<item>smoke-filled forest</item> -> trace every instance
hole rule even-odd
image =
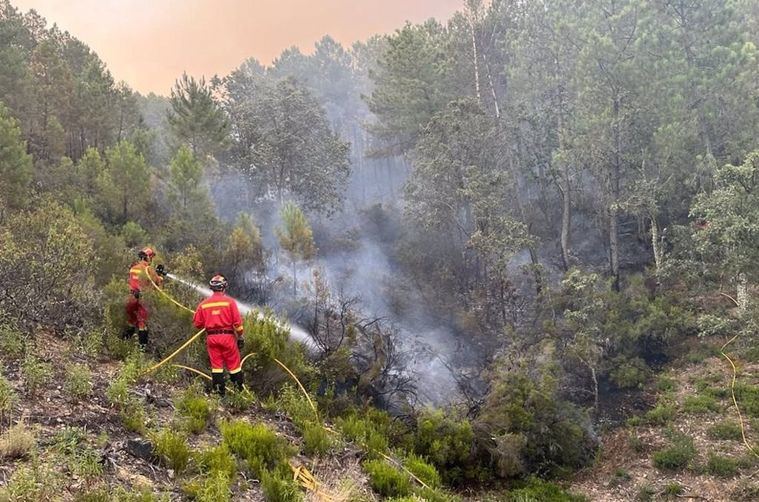
[[[759,344],[759,4],[752,0],[465,0],[450,20],[413,23],[344,47],[327,34],[312,47],[286,49],[270,65],[250,57],[228,75],[178,75],[169,96],[144,95],[117,81],[92,48],[37,13],[0,2],[0,500],[151,501],[155,500],[406,501],[757,500],[759,495]],[[237,329],[237,364],[219,388],[209,325],[197,324],[198,314],[218,273],[243,315]]]

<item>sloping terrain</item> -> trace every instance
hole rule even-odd
[[[579,474],[573,484],[573,489],[595,501],[605,501],[691,499],[721,501],[759,500],[759,457],[752,453],[743,442],[740,425],[732,400],[730,388],[733,373],[729,363],[718,354],[703,358],[693,354],[660,375],[653,391],[656,396],[656,405],[644,414],[629,419],[627,426],[609,430],[602,434],[602,448],[594,467]],[[743,416],[745,433],[750,445],[759,453],[759,364],[742,360],[739,352],[733,355],[738,367],[736,393]]]

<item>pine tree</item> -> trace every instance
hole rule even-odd
[[[17,209],[25,206],[29,198],[29,186],[32,176],[32,157],[26,153],[26,144],[22,137],[17,121],[11,116],[9,111],[1,101],[0,104],[0,181],[0,216],[3,216],[5,208],[12,209]]]
[[[297,262],[310,260],[315,256],[316,252],[312,231],[304,213],[297,205],[291,202],[286,202],[281,210],[282,227],[278,228],[276,232],[281,248],[287,253],[291,260],[293,276],[293,298],[297,293]]]

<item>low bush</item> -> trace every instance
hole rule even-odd
[[[86,365],[80,364],[76,364],[69,367],[66,372],[66,377],[64,385],[64,390],[70,395],[80,399],[88,396],[91,394],[93,386],[92,381],[92,374],[90,370]]]
[[[303,494],[295,482],[289,474],[284,474],[280,472],[274,472],[264,471],[261,476],[261,486],[265,497],[268,502],[299,502],[304,499]]]
[[[422,458],[413,454],[409,454],[404,461],[404,467],[431,488],[434,489],[438,488],[442,485],[441,477],[436,468]]]
[[[465,419],[457,419],[452,416],[446,416],[442,410],[428,410],[421,413],[417,418],[413,449],[419,455],[427,459],[438,471],[446,483],[453,484],[477,477],[476,471],[478,467],[473,455],[474,441],[474,434],[471,423]]]
[[[31,353],[27,353],[21,367],[21,371],[25,384],[25,388],[29,393],[34,394],[41,388],[49,383],[53,376],[52,365],[43,361]]]
[[[253,475],[260,476],[264,471],[276,469],[279,465],[284,465],[292,454],[292,449],[286,440],[277,436],[275,432],[264,424],[258,424],[254,425],[241,420],[222,423],[220,428],[224,442],[233,453],[246,460]]]
[[[218,472],[225,474],[230,480],[234,478],[237,472],[237,462],[229,448],[224,442],[218,446],[206,449],[200,452],[195,455],[196,462],[202,472],[206,474]]]
[[[667,424],[672,421],[676,414],[676,409],[674,405],[666,403],[659,403],[644,415],[644,422],[648,424],[662,426]]]
[[[667,497],[677,497],[684,492],[684,487],[680,484],[676,482],[671,482],[666,485],[663,490],[663,494]]]
[[[328,433],[320,423],[309,423],[304,426],[302,430],[304,445],[304,453],[308,455],[323,455],[327,453],[332,446],[332,439]]]
[[[738,423],[731,421],[724,421],[713,425],[708,430],[708,434],[710,438],[720,440],[741,440],[742,438],[741,429]]]
[[[683,403],[683,409],[686,413],[697,414],[702,414],[710,412],[715,412],[719,411],[719,405],[713,397],[705,395],[701,395],[697,396],[690,396],[686,397]]]
[[[128,399],[128,404],[123,407],[119,413],[123,426],[129,431],[144,434],[148,420],[146,409],[141,400],[135,399]]]
[[[364,463],[363,467],[369,477],[369,481],[373,490],[385,497],[403,497],[411,494],[411,481],[408,474],[394,467],[383,460],[369,460]]]
[[[377,452],[384,452],[388,450],[389,446],[389,441],[387,437],[374,422],[370,421],[368,418],[360,417],[356,414],[352,414],[346,417],[338,419],[336,422],[337,427],[347,439],[354,442],[366,450],[370,458],[378,457]]]
[[[735,387],[736,398],[741,409],[748,416],[756,418],[759,417],[759,386],[741,384],[737,384]]]
[[[175,401],[175,406],[179,414],[183,418],[184,426],[190,433],[198,434],[206,428],[213,413],[213,408],[209,399],[200,394],[195,387],[190,387],[182,393],[180,397]]]
[[[0,373],[0,418],[4,418],[12,412],[14,406],[17,402],[18,399],[16,393],[8,380]]]
[[[675,390],[676,386],[676,381],[672,378],[666,375],[662,375],[657,378],[656,385],[656,389],[661,392],[671,392]]]
[[[199,502],[227,502],[231,500],[231,480],[224,472],[216,471],[203,478],[196,479],[184,485],[183,492],[192,500]]]
[[[60,488],[62,484],[62,480],[61,476],[55,469],[50,466],[33,462],[32,465],[21,465],[14,471],[4,488],[0,492],[0,500],[23,501],[31,501],[56,500],[60,495]]]
[[[9,360],[19,360],[24,354],[26,346],[25,340],[28,339],[12,321],[4,319],[0,319],[0,355]]]
[[[609,373],[610,379],[618,388],[623,389],[642,388],[648,379],[650,372],[645,362],[639,358],[628,358],[623,356],[615,358],[611,362],[612,368]]]
[[[223,402],[226,409],[234,413],[239,413],[248,410],[255,401],[256,399],[254,392],[253,394],[246,386],[242,391],[232,390],[228,390],[223,398]]]
[[[191,455],[191,450],[184,435],[169,429],[163,429],[151,435],[151,441],[153,442],[154,452],[168,467],[179,473],[183,472],[188,466]]]
[[[713,453],[709,453],[706,467],[709,474],[722,478],[727,478],[735,476],[738,472],[739,466],[739,462],[728,457],[722,456]]]
[[[506,500],[513,502],[531,502],[535,501],[548,502],[584,502],[588,499],[584,497],[572,494],[566,491],[556,484],[533,477],[526,481],[525,486],[509,491]]]
[[[54,443],[54,448],[60,453],[64,455],[66,465],[69,472],[78,477],[85,479],[92,479],[103,475],[104,467],[101,461],[101,454],[87,443],[87,434],[84,429],[72,427],[67,427],[55,434]]]
[[[679,470],[684,468],[692,461],[695,456],[696,452],[692,439],[686,436],[679,435],[674,438],[672,446],[655,452],[653,456],[653,465],[661,470]]]

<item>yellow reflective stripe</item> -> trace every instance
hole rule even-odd
[[[143,273],[144,268],[131,268],[130,271],[130,273],[135,273],[140,274],[138,273]]]
[[[235,326],[235,331],[238,332],[238,333],[243,331],[244,330],[243,326],[237,326],[236,328]]]
[[[212,302],[210,303],[202,304],[200,308],[205,309],[216,307],[222,307],[229,306],[229,302]]]
[[[235,374],[240,372],[241,371],[241,367],[236,368],[238,369],[230,370],[229,373],[231,374]]]
[[[223,368],[212,368],[211,372],[214,373],[223,373]]]

